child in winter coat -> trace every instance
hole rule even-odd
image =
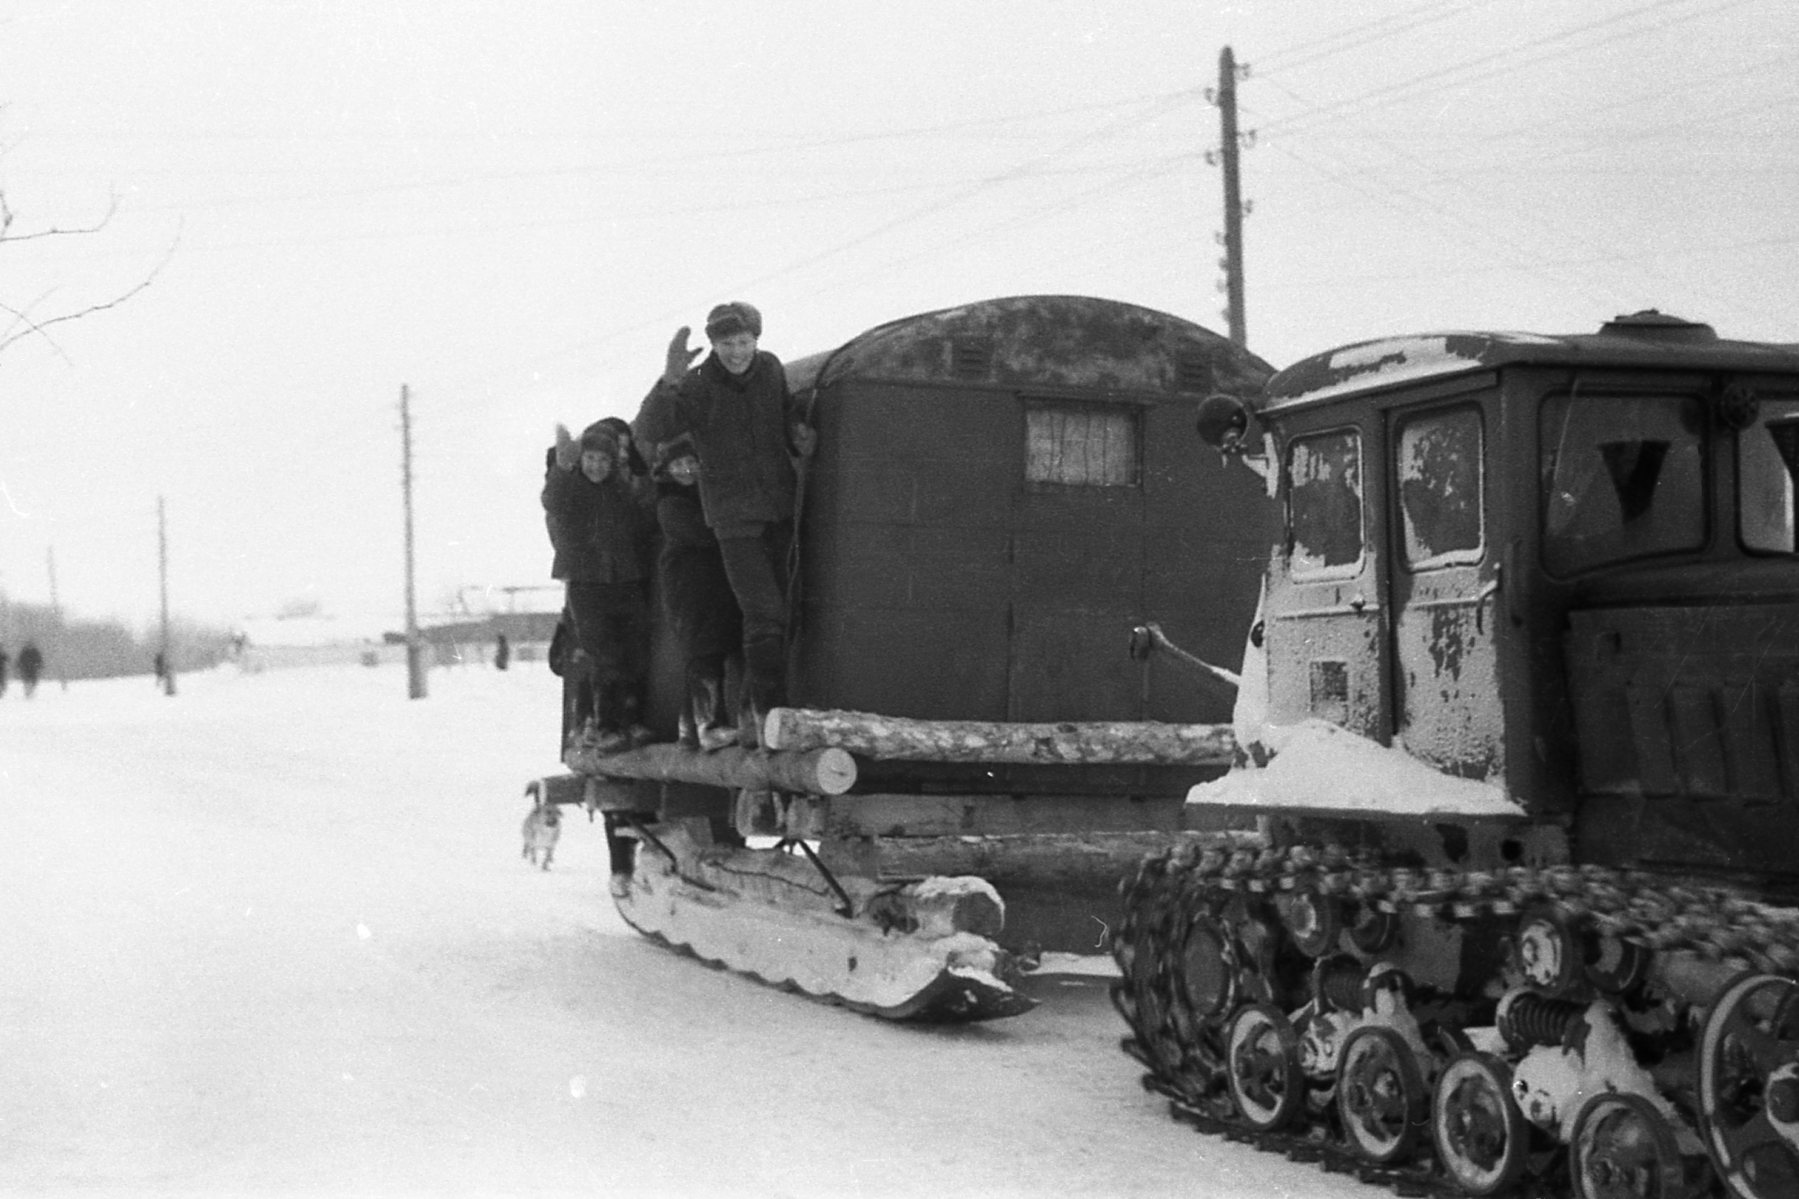
[[[706,523],[698,489],[699,465],[690,437],[683,436],[659,447],[652,475],[656,488],[656,517],[661,536],[658,560],[658,578],[663,606],[683,660],[687,698],[679,720],[679,740],[686,746],[711,752],[737,743],[738,737],[726,690],[727,662],[742,651],[742,617],[729,582],[717,537]]]
[[[716,537],[728,583],[741,614],[742,647],[750,702],[741,731],[745,744],[754,744],[760,720],[768,708],[784,704],[788,618],[787,563],[796,520],[797,461],[811,455],[815,437],[787,385],[783,363],[757,345],[762,331],[761,313],[748,303],[734,302],[714,307],[705,325],[712,352],[696,368],[687,366],[701,351],[687,349],[688,328],[679,329],[668,350],[664,375],[646,399],[635,426],[641,440],[659,447],[688,436],[698,463],[698,489],[706,525]]]
[[[583,739],[598,752],[617,752],[641,738],[636,707],[649,666],[648,605],[653,519],[647,491],[634,485],[624,461],[617,433],[604,422],[595,422],[574,442],[560,428],[554,467],[548,472],[542,496],[554,558],[551,575],[566,582],[568,612],[591,685],[592,711],[577,714]]]

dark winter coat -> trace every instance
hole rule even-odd
[[[783,364],[771,353],[759,350],[747,371],[733,377],[713,354],[685,375],[678,386],[660,382],[645,401],[635,426],[638,439],[654,446],[690,434],[700,463],[700,490],[707,523],[714,530],[792,520],[796,491],[793,430],[803,414],[788,388]]]
[[[653,496],[646,485],[614,473],[597,485],[578,469],[550,468],[541,497],[554,553],[552,578],[582,582],[627,583],[647,580],[651,574],[654,521]]]

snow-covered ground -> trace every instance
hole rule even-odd
[[[1306,1199],[1378,1192],[1240,1147],[1206,1140],[1170,1120],[1116,1045],[1122,1030],[1099,977],[1035,977],[1041,1008],[1016,1020],[949,1029],[898,1027],[772,990],[652,946],[622,926],[607,897],[603,835],[573,812],[549,874],[528,869],[518,855],[525,780],[555,770],[555,680],[539,663],[506,673],[478,667],[434,671],[427,700],[408,701],[403,668],[356,666],[183,676],[172,699],[145,678],[44,687],[27,703],[15,687],[0,699],[0,1191],[6,1194],[900,1196],[1190,1195]]]

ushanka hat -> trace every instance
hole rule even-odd
[[[619,448],[619,441],[617,433],[606,421],[602,420],[588,426],[582,433],[579,440],[582,452],[596,452],[611,456],[616,456]]]
[[[738,301],[721,304],[712,309],[708,316],[705,331],[709,340],[716,341],[740,332],[747,332],[759,338],[762,332],[762,319],[758,310],[750,304]]]

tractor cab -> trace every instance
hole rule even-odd
[[[1314,356],[1278,373],[1254,402],[1209,401],[1200,430],[1222,449],[1257,456],[1280,500],[1261,626],[1271,724],[1319,718],[1405,752],[1448,775],[1496,784],[1527,811],[1571,825],[1583,860],[1623,864],[1675,863],[1722,874],[1795,872],[1799,786],[1799,557],[1795,557],[1795,463],[1799,461],[1799,348],[1720,339],[1710,327],[1651,312],[1617,318],[1592,335],[1454,333],[1370,341]]]

